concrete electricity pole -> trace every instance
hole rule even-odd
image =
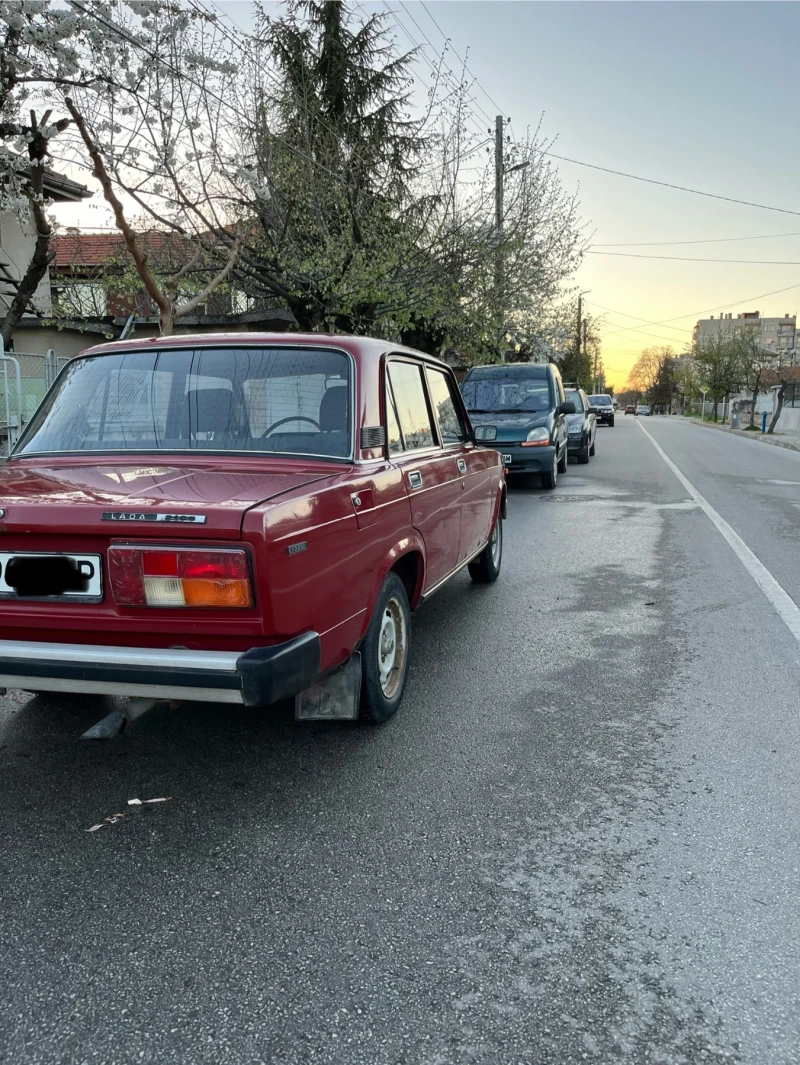
[[[576,374],[580,363],[582,332],[584,328],[582,312],[582,296],[589,293],[592,290],[584,290],[579,292],[578,297],[577,327],[576,340],[576,349],[577,353],[576,368]],[[585,349],[585,336],[584,338],[584,351]]]
[[[501,350],[501,361],[505,361],[505,317],[504,268],[502,238],[504,219],[504,176],[527,167],[530,163],[526,161],[506,169],[504,159],[504,117],[497,114],[495,122],[495,229],[497,242],[495,272],[495,298],[498,332]]]
[[[504,169],[503,146],[503,115],[497,115],[495,125],[495,234],[497,246],[496,251],[495,274],[495,304],[497,327],[501,361],[505,361],[504,324],[503,259],[502,239],[503,221],[503,187]]]

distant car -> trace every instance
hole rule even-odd
[[[590,407],[588,398],[583,390],[578,386],[566,385],[565,390],[566,401],[574,404],[575,413],[566,415],[568,430],[568,456],[576,458],[579,464],[588,464],[590,457],[595,455],[596,417]]]
[[[651,413],[650,407],[647,405],[639,405],[635,412],[637,416],[649,416]]]
[[[625,415],[631,414],[636,415],[636,407],[632,404],[627,404],[624,411]]]
[[[613,427],[615,418],[615,409],[611,397],[606,394],[597,394],[588,396],[591,409],[596,416],[597,424],[607,424]]]
[[[575,413],[575,406],[566,400],[563,383],[557,367],[551,363],[516,363],[476,366],[469,370],[462,383],[462,392],[477,443],[495,448],[501,453],[506,470],[511,474],[522,473],[539,474],[544,488],[555,488],[559,473],[566,473],[568,461],[568,437],[566,416]]]

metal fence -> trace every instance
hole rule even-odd
[[[20,352],[6,353],[0,339],[0,456],[8,456],[23,428],[32,417],[61,368],[70,359],[56,355],[52,348],[44,354]]]

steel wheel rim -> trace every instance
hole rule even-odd
[[[499,562],[501,551],[501,519],[498,517],[490,539],[490,553],[493,566],[496,568]]]
[[[554,456],[552,473],[554,484],[557,480],[558,474],[558,455],[556,450]]]
[[[380,687],[385,698],[392,699],[396,694],[400,684],[405,665],[408,644],[406,620],[404,612],[398,599],[392,595],[384,607],[379,634],[377,655]]]

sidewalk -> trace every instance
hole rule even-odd
[[[754,441],[769,445],[800,452],[800,433],[787,431],[770,435],[741,430],[732,429],[728,426],[705,421],[700,421],[696,418],[688,419],[693,424],[728,433]]]

